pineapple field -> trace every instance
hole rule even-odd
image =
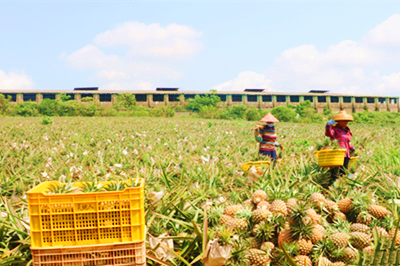
[[[397,249],[400,244],[399,220],[400,188],[400,139],[397,126],[365,125],[349,125],[353,134],[352,143],[355,147],[359,157],[346,174],[330,185],[330,170],[319,167],[314,153],[327,145],[324,124],[306,124],[280,123],[276,125],[277,139],[285,148],[277,151],[279,160],[260,169],[252,168],[244,173],[242,163],[266,159],[258,156],[258,145],[251,130],[256,122],[175,118],[96,118],[58,117],[47,123],[41,123],[41,118],[1,118],[0,131],[0,266],[10,265],[19,266],[32,265],[30,230],[27,196],[26,191],[46,181],[61,181],[64,185],[51,187],[49,194],[68,194],[75,190],[73,183],[91,182],[81,188],[84,192],[124,190],[128,185],[123,182],[130,180],[131,187],[138,178],[145,180],[145,204],[147,265],[256,265],[317,265],[321,266],[358,265],[399,265],[400,259]],[[99,184],[104,181],[116,181],[106,187]]]

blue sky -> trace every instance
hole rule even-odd
[[[98,86],[102,89],[154,89],[158,87],[178,87],[182,90],[232,90],[241,91],[246,88],[263,88],[270,91],[307,91],[311,89],[324,89],[336,92],[382,94],[400,96],[400,2],[369,2],[365,1],[341,2],[315,1],[311,2],[291,1],[252,2],[214,1],[179,2],[105,1],[55,1],[37,1],[0,2],[0,89],[70,89],[81,86]]]

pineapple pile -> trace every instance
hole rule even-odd
[[[263,190],[256,190],[251,197],[240,204],[230,205],[220,210],[219,222],[212,229],[216,232],[214,237],[219,238],[219,232],[225,232],[221,245],[229,245],[233,247],[231,257],[225,265],[253,265],[257,266],[272,265],[291,265],[284,251],[299,265],[311,266],[313,265],[326,266],[355,265],[359,259],[359,255],[362,251],[364,260],[374,253],[374,235],[389,246],[396,232],[392,214],[388,209],[377,204],[371,195],[359,193],[342,199],[329,199],[319,192],[315,192],[311,190],[307,193],[288,198],[278,194],[272,195]],[[396,235],[395,244],[400,246],[400,232]]]

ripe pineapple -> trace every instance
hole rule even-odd
[[[307,210],[307,216],[309,216],[310,217],[313,224],[319,224],[321,222],[322,216],[316,213],[317,212],[313,209],[311,208]]]
[[[328,239],[331,239],[332,241],[335,245],[336,246],[340,248],[344,248],[344,247],[348,246],[350,237],[346,234],[341,232],[336,232],[338,233],[334,233],[329,236]]]
[[[278,246],[282,248],[283,243],[289,243],[293,242],[292,236],[291,235],[289,231],[290,230],[285,229],[281,231],[278,236]]]
[[[332,221],[336,221],[340,220],[347,221],[347,218],[345,214],[341,212],[338,212],[334,213],[331,217]]]
[[[321,193],[316,192],[312,194],[311,195],[309,198],[310,202],[312,202],[317,208],[321,208],[321,205],[323,205],[326,199]]]
[[[252,202],[252,199],[248,199],[244,201],[243,200],[242,206],[245,208],[250,208],[252,210],[254,209],[256,205]]]
[[[247,253],[250,265],[257,266],[266,266],[269,264],[270,260],[270,259],[269,255],[265,251],[258,249],[249,249]]]
[[[335,262],[330,265],[332,266],[346,266],[346,263],[339,261],[337,262]]]
[[[368,209],[368,213],[369,213],[374,217],[378,219],[383,219],[388,215],[391,213],[384,207],[379,205],[373,204],[371,204]]]
[[[254,192],[252,198],[252,202],[257,205],[258,203],[262,201],[266,201],[267,197],[267,195],[265,191],[261,190],[258,190]]]
[[[352,203],[353,199],[351,197],[347,197],[347,198],[341,200],[337,203],[338,207],[341,212],[346,214],[350,212],[353,208],[353,204]]]
[[[343,257],[344,262],[348,263],[355,262],[357,260],[358,256],[358,251],[355,249],[350,247],[346,247],[345,249],[345,253],[344,258]]]
[[[323,235],[325,231],[325,228],[321,225],[317,224],[313,226],[312,235],[311,240],[313,244],[317,243],[318,241],[322,241],[323,239]]]
[[[318,259],[315,264],[317,266],[331,266],[332,264],[332,263],[329,259],[325,257],[322,257]]]
[[[219,223],[223,225],[227,225],[229,226],[233,220],[234,219],[230,216],[225,214],[222,214],[220,218]]]
[[[295,262],[300,266],[312,266],[312,262],[310,258],[308,256],[302,255],[296,255],[298,256],[294,257]]]
[[[297,241],[297,244],[299,248],[299,254],[302,255],[309,255],[307,254],[311,253],[313,247],[313,243],[309,240],[303,239],[301,239]]]
[[[325,209],[329,212],[327,213],[333,213],[339,211],[338,206],[336,202],[328,199],[326,199],[324,203],[324,205]]]
[[[286,203],[288,212],[290,213],[297,205],[298,204],[298,200],[295,198],[289,198]]]
[[[364,248],[363,247],[363,252],[368,254],[369,255],[373,255],[374,251],[374,246],[372,245],[370,245],[368,246]]]
[[[243,206],[239,204],[235,205],[233,205],[227,206],[224,210],[224,214],[228,215],[232,217],[235,216],[236,213],[243,208]]]
[[[400,245],[400,230],[397,230],[397,232],[395,240],[395,245],[398,246]],[[391,239],[394,239],[395,234],[396,230],[397,229],[393,228],[389,231],[389,235]]]
[[[266,207],[262,207],[255,209],[252,213],[252,220],[255,224],[259,223],[264,220],[268,218],[271,213]]]
[[[272,242],[266,242],[262,243],[262,244],[260,249],[268,253],[268,254],[272,254],[273,250],[274,252],[275,246]]]
[[[368,212],[364,212],[364,211],[359,213],[356,219],[357,223],[362,223],[368,225],[372,222],[372,217]]]
[[[271,211],[274,213],[280,213],[284,216],[287,216],[288,213],[286,203],[284,201],[280,200],[274,200],[271,204]]]
[[[368,234],[372,233],[371,232],[371,231],[370,227],[364,224],[358,223],[354,223],[350,225],[350,228],[351,232],[360,232]]]
[[[377,232],[378,237],[382,238],[387,239],[389,238],[389,234],[384,228],[380,227],[375,227],[375,228]]]
[[[353,232],[351,233],[350,234],[350,240],[353,246],[359,249],[361,249],[367,246],[371,243],[371,239],[370,235],[360,232]]]
[[[230,226],[231,226],[236,230],[243,231],[248,229],[248,223],[246,219],[242,218],[233,218],[230,222]]]
[[[257,208],[259,208],[264,207],[268,209],[266,210],[270,210],[270,208],[271,204],[269,202],[265,201],[262,201],[257,204]]]

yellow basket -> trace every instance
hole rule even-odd
[[[88,265],[97,266],[95,265],[122,266],[128,265],[135,266],[146,266],[146,252],[145,241],[135,243],[126,243],[99,245],[80,246],[74,247],[50,248],[31,249],[32,252],[33,266],[84,266]]]
[[[61,184],[57,181],[51,181],[42,183],[36,187],[27,192],[28,198],[31,233],[31,248],[37,248],[70,246],[145,241],[144,194],[144,180],[140,179],[139,187],[126,188],[122,191],[80,193],[60,194],[47,194],[49,187],[54,184]],[[75,183],[74,186],[78,187],[82,187],[84,183]],[[103,185],[107,185],[113,182],[102,182]]]
[[[242,166],[242,170],[245,172],[249,170],[252,166],[255,166],[258,171],[262,170],[264,168],[269,167],[270,163],[270,161],[258,161],[256,162],[248,162],[243,164]]]
[[[359,157],[357,156],[353,157],[351,157],[349,161],[348,168],[350,168],[354,166],[356,165],[354,164],[356,164]]]
[[[318,163],[320,167],[336,167],[343,166],[345,157],[346,149],[336,149],[334,150],[326,150],[316,151],[315,154],[316,154]]]

